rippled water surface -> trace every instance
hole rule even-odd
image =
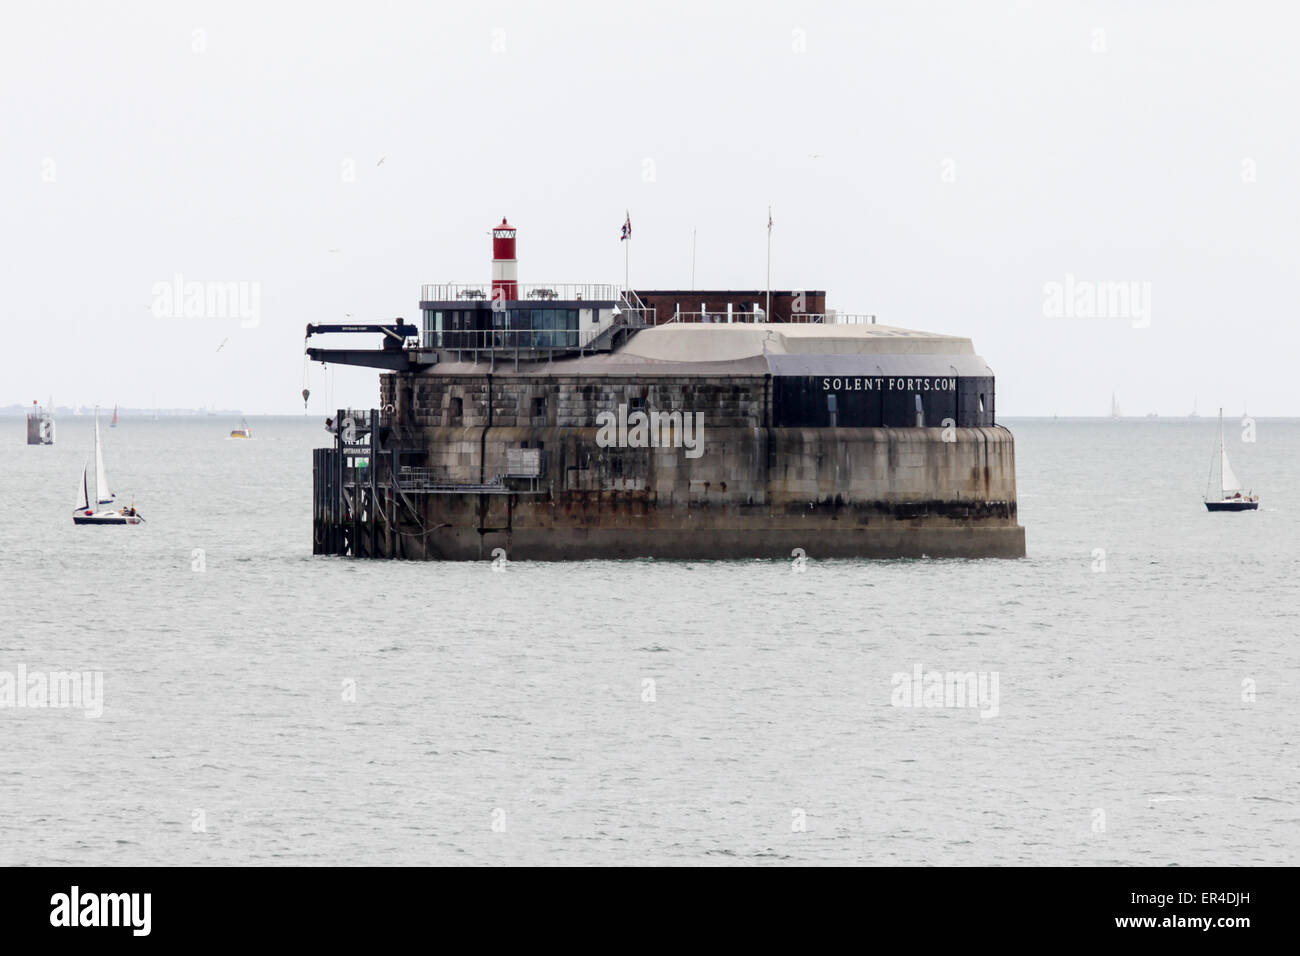
[[[134,496],[148,523],[136,528],[75,528],[69,518],[91,434],[87,418],[62,417],[56,447],[26,447],[21,419],[3,419],[0,672],[102,671],[105,707],[97,720],[76,709],[0,708],[0,864],[723,863],[1297,864],[1300,672],[1300,422],[1260,420],[1255,444],[1229,439],[1235,470],[1264,495],[1258,514],[1206,515],[1201,502],[1216,426],[1194,421],[1014,421],[1026,561],[818,561],[815,538],[802,574],[788,560],[684,563],[447,564],[365,563],[310,555],[311,448],[326,441],[318,419],[252,419],[255,441],[229,441],[227,419],[128,420],[105,434],[109,477],[121,496]],[[998,675],[997,716],[966,707],[893,707],[894,674],[921,669]]]

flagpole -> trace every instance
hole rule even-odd
[[[765,320],[767,322],[771,322],[771,278],[770,274],[771,258],[771,238],[772,226],[771,207],[769,204],[769,217],[767,243],[767,286]]]
[[[622,229],[621,242],[626,243],[625,250],[625,270],[623,296],[625,301],[631,303],[630,274],[629,264],[630,256],[630,247],[631,233],[630,212],[625,212],[625,221]]]

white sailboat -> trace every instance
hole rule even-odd
[[[141,523],[143,519],[136,510],[134,504],[113,511],[112,505],[116,503],[116,496],[109,486],[104,465],[98,416],[98,408],[96,406],[94,432],[94,461],[93,484],[89,465],[84,467],[79,492],[79,503],[73,514],[74,525],[132,525]]]
[[[1115,420],[1122,418],[1122,413],[1119,405],[1116,399],[1115,393],[1112,393],[1111,412],[1110,417]]]
[[[1204,500],[1207,510],[1212,512],[1257,510],[1259,503],[1258,496],[1243,493],[1242,484],[1233,471],[1227,455],[1224,440],[1222,408],[1219,412],[1220,432],[1216,456],[1212,457],[1208,487]],[[1220,480],[1216,495],[1213,479],[1215,469],[1215,457],[1219,461]]]

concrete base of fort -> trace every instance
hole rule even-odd
[[[828,529],[811,522],[805,530],[723,528],[656,530],[630,529],[518,529],[510,532],[444,529],[429,538],[425,560],[489,560],[499,548],[512,560],[568,561],[573,560],[650,558],[666,560],[790,559],[801,551],[809,560],[845,558],[897,559],[902,558],[1017,558],[1025,556],[1025,540],[1023,527],[953,528],[913,527]]]
[[[796,548],[811,558],[1012,558],[1025,556],[1024,529],[1017,524],[1013,436],[1004,428],[718,428],[707,430],[698,457],[688,457],[681,447],[635,448],[601,447],[593,428],[431,427],[420,429],[430,466],[460,482],[481,482],[506,471],[507,451],[520,448],[545,449],[542,475],[517,492],[415,495],[420,524],[401,528],[396,557],[438,560],[483,560],[504,552],[508,560],[659,559],[789,559]]]

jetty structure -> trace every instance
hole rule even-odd
[[[33,400],[32,407],[26,416],[27,432],[27,445],[53,445],[55,441],[55,422],[52,414],[53,410],[52,401],[46,408],[42,408],[37,401]]]
[[[388,324],[307,325],[307,356],[316,361],[381,369],[377,408],[337,410],[332,445],[314,450],[313,551],[318,554],[407,559],[780,558],[1022,557],[1026,542],[1017,515],[1013,435],[996,421],[995,375],[968,338],[889,327],[866,315],[828,311],[824,291],[761,290],[636,290],[616,285],[518,282],[515,228],[504,219],[493,230],[492,278],[484,284],[423,286],[418,326],[399,318]],[[312,345],[313,335],[379,334],[380,348],[325,348]]]

